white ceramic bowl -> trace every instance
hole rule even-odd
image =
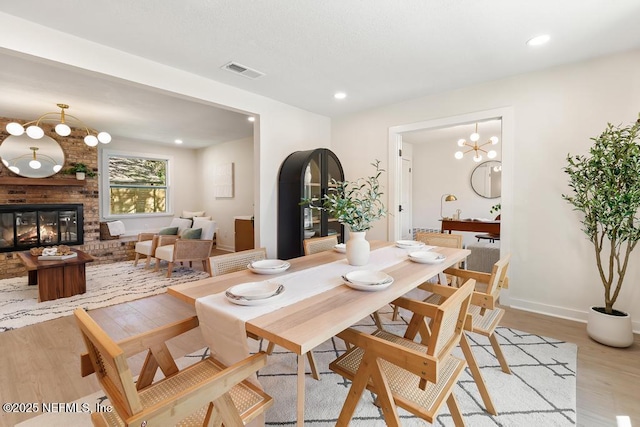
[[[431,264],[436,264],[444,261],[446,258],[445,256],[437,252],[427,251],[415,251],[408,254],[410,260],[420,263]]]
[[[396,242],[396,246],[405,249],[419,249],[426,245],[423,242],[411,240],[399,240],[397,241]]]
[[[264,299],[274,296],[281,284],[273,282],[264,281],[262,282],[251,282],[233,286],[226,290],[228,292],[235,296],[247,299],[247,300]]]
[[[344,243],[339,243],[334,246],[334,250],[337,252],[344,253],[346,253],[346,244]]]
[[[305,228],[304,233],[304,238],[308,239],[309,238],[313,237],[316,233],[315,230],[306,230]]]

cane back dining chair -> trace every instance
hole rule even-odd
[[[264,412],[273,403],[272,398],[246,379],[266,364],[266,354],[258,353],[228,367],[209,357],[179,371],[164,341],[199,325],[195,316],[116,343],[100,327],[83,309],[79,308],[73,312],[89,353],[81,355],[81,368],[83,377],[95,373],[114,410],[110,412],[92,412],[91,417],[94,426],[113,426],[170,425],[219,426],[222,422],[226,426],[243,426]],[[146,349],[148,353],[137,382],[133,378],[126,359]],[[159,367],[166,377],[153,383],[153,379]]]
[[[463,245],[463,235],[458,234],[423,232],[418,232],[416,235],[416,240],[424,243],[427,245],[445,247],[462,249]],[[392,317],[392,320],[396,321],[399,314],[398,306],[394,306]],[[456,279],[455,279],[448,275],[448,284],[453,286],[457,285]],[[460,266],[456,263],[456,267]]]
[[[320,237],[305,239],[304,238],[303,242],[304,255],[309,255],[333,249],[338,243],[337,235],[332,235],[330,236]]]
[[[228,254],[214,256],[210,259],[212,274],[215,276],[231,273],[238,271],[246,270],[248,268],[248,264],[252,262],[266,259],[266,248],[251,249]]]
[[[476,288],[473,293],[469,310],[469,316],[471,321],[466,324],[465,330],[488,337],[503,372],[512,374],[495,334],[495,330],[504,314],[504,310],[496,305],[502,288],[508,288],[508,281],[507,272],[511,255],[508,254],[495,263],[491,274],[454,268],[445,269],[445,273],[453,275],[462,280],[474,279],[476,283]],[[493,415],[497,415],[497,411],[493,403],[467,338],[463,335],[460,345],[475,382],[479,390],[487,411]],[[405,336],[413,339],[417,334],[419,328],[421,328],[420,334],[428,337],[429,331],[412,318]],[[440,304],[447,299],[447,291],[432,294],[425,301],[435,305]],[[425,283],[418,287],[431,293],[436,285]]]
[[[338,334],[340,338],[351,343],[354,347],[332,362],[328,368],[350,380],[352,384],[336,425],[347,426],[366,387],[376,395],[376,401],[382,409],[387,426],[400,426],[396,407],[400,407],[429,422],[433,422],[442,405],[446,402],[456,426],[463,426],[464,422],[456,401],[453,390],[466,365],[465,361],[450,354],[461,338],[475,281],[471,279],[459,288],[447,288],[455,291],[444,303],[438,306],[402,297],[393,302],[398,305],[413,312],[416,318],[429,317],[433,319],[430,337],[426,344],[417,343],[409,339],[378,329],[372,335],[350,328]]]

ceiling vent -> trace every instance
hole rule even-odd
[[[235,74],[238,74],[251,79],[255,79],[264,76],[265,74],[259,71],[250,68],[240,64],[233,62],[229,62],[231,63],[226,64],[221,68],[231,72]]]

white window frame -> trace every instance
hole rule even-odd
[[[100,171],[104,171],[104,173],[99,173],[99,191],[101,218],[108,220],[136,218],[140,218],[173,217],[174,208],[173,207],[171,178],[173,174],[173,156],[123,151],[103,149],[99,151],[99,157]],[[167,162],[166,191],[166,212],[158,213],[111,214],[110,213],[110,193],[109,170],[109,157],[122,157],[152,160],[161,160]]]

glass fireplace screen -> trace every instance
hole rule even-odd
[[[83,245],[83,204],[50,205],[46,204],[43,205],[0,205],[0,252],[18,251],[41,246],[52,246],[61,244],[70,245]]]

